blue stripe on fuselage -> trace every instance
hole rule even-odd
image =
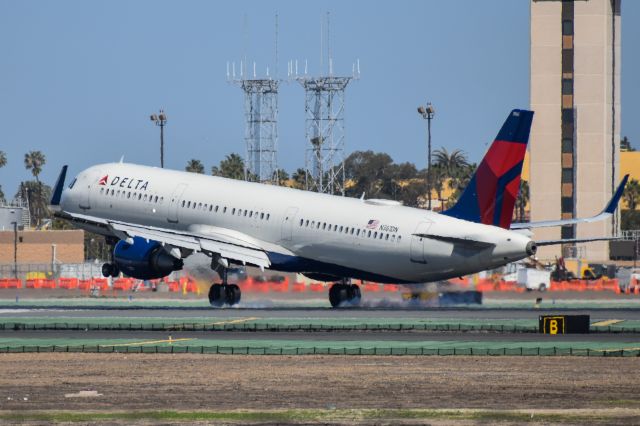
[[[402,283],[409,284],[410,282],[390,277],[333,264],[314,260],[297,256],[292,256],[274,252],[266,252],[272,265],[268,268],[284,272],[306,273],[314,273],[325,274],[334,276],[338,279],[345,277],[381,283]]]

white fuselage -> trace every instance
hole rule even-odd
[[[206,232],[207,227],[225,228],[245,234],[259,243],[268,254],[273,269],[286,271],[316,273],[389,282],[425,282],[459,276],[500,266],[526,257],[529,238],[506,229],[464,221],[429,211],[388,203],[335,196],[293,189],[131,164],[111,163],[94,166],[81,172],[69,189],[65,187],[60,204],[63,211],[174,230]],[[413,234],[445,236],[463,240],[468,239],[487,244],[476,246],[417,236]],[[86,224],[88,230],[96,230]]]

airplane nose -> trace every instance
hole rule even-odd
[[[526,252],[528,256],[532,256],[536,254],[537,250],[537,246],[535,242],[533,241],[529,241],[526,246]]]

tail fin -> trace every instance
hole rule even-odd
[[[515,109],[511,111],[498,134],[457,203],[451,208],[441,213],[449,216],[474,222],[497,226],[509,229],[511,222],[515,203],[519,190],[521,173],[533,117],[533,111]]]

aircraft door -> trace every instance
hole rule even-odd
[[[183,183],[179,183],[176,187],[171,197],[168,210],[168,214],[167,219],[169,223],[178,223],[178,210],[183,194],[187,188],[187,184]]]
[[[91,179],[86,173],[80,177],[80,183],[79,188],[81,188],[82,192],[80,195],[79,206],[81,209],[88,210],[91,208],[90,199],[91,191],[92,187],[91,183]]]
[[[410,253],[411,257],[411,261],[417,263],[427,263],[424,249],[425,237],[421,237],[415,234],[426,234],[431,226],[433,222],[420,222],[413,233],[411,239]]]
[[[283,218],[281,232],[281,239],[288,241],[292,240],[292,231],[294,222],[298,211],[298,207],[288,207]]]

